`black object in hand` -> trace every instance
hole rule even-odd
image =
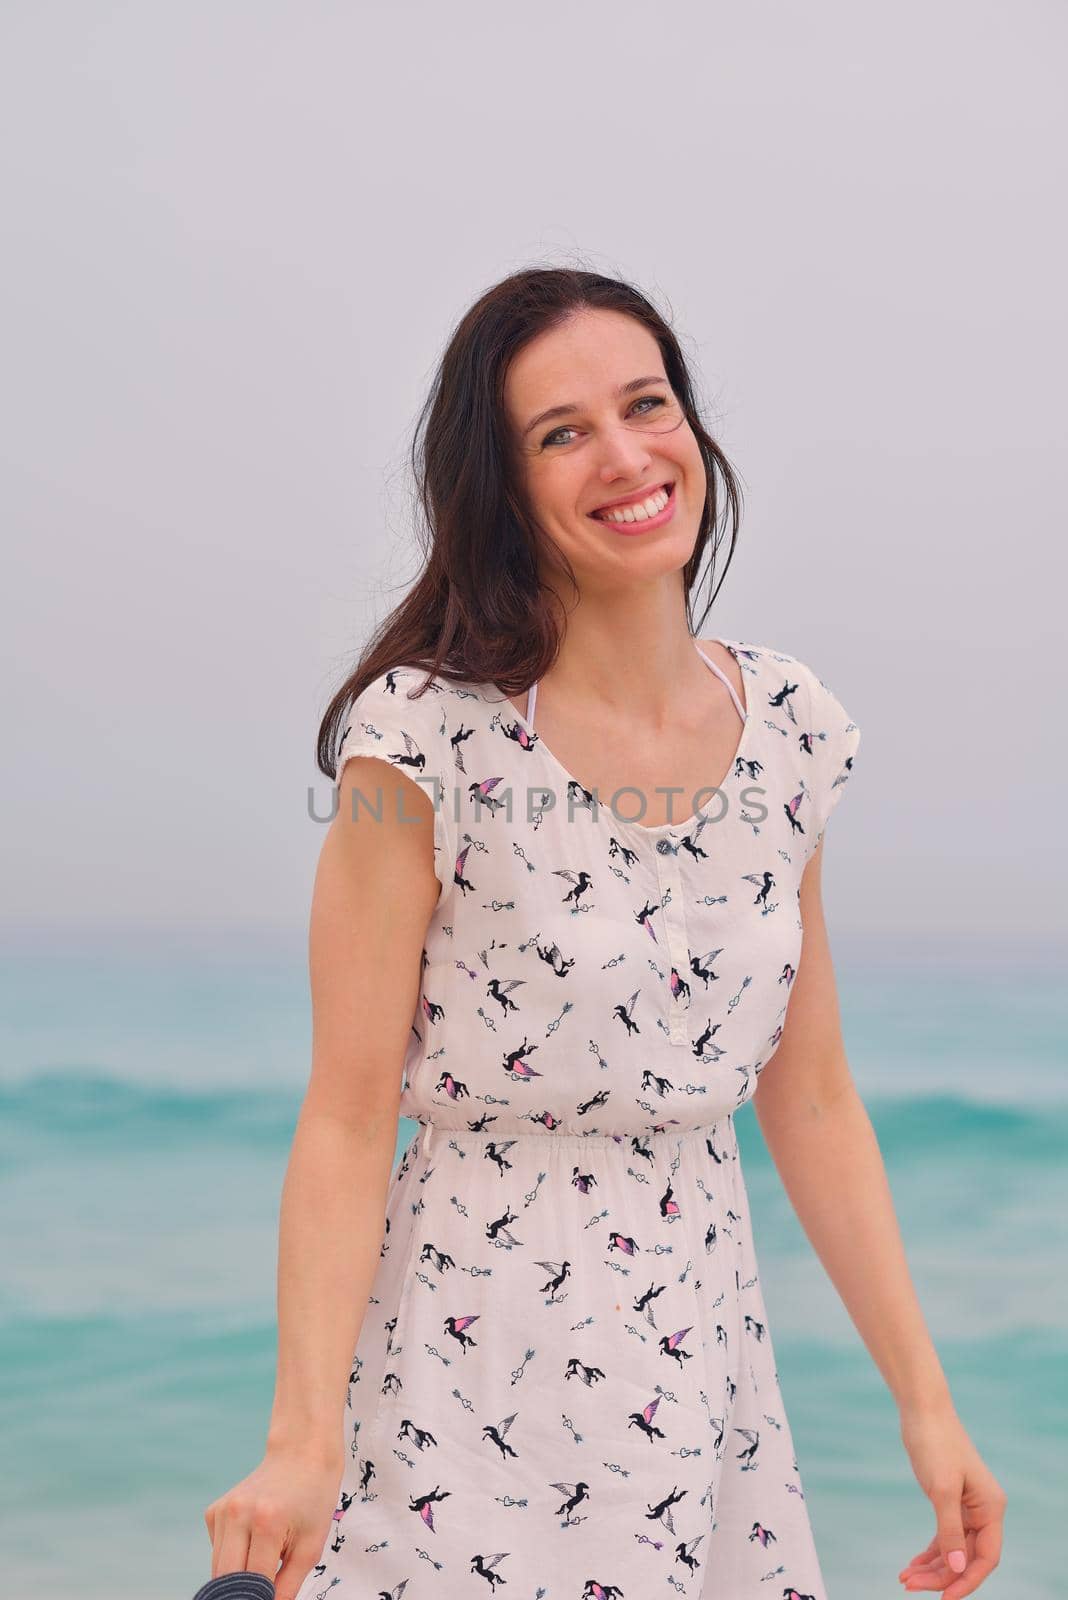
[[[275,1584],[262,1574],[241,1571],[222,1575],[210,1580],[198,1590],[192,1600],[275,1600]]]

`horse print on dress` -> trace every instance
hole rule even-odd
[[[781,1040],[802,951],[801,880],[853,768],[860,731],[812,668],[769,647],[720,640],[740,671],[743,696],[709,656],[709,693],[735,699],[739,741],[729,767],[676,823],[648,827],[613,813],[577,775],[564,770],[530,723],[495,685],[453,684],[403,666],[374,680],[354,703],[339,758],[373,755],[435,790],[434,859],[439,888],[403,1070],[400,1111],[420,1124],[389,1181],[382,1247],[351,1368],[344,1422],[348,1454],[331,1536],[298,1597],[446,1599],[508,1585],[547,1600],[642,1600],[661,1591],[696,1600],[827,1600],[769,1334],[734,1123]]]

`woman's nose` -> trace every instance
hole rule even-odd
[[[633,433],[621,428],[606,436],[602,446],[600,475],[606,483],[624,477],[631,481],[639,481],[648,468],[651,456],[647,446],[640,440],[635,439]]]

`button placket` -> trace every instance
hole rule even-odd
[[[669,1006],[669,1040],[672,1045],[682,1046],[688,1043],[687,1013],[689,1006],[689,953],[682,894],[682,886],[677,845],[671,838],[661,838],[656,845],[657,872],[661,898],[663,921],[672,965],[681,980],[687,984],[686,991],[671,995]]]

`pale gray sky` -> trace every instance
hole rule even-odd
[[[265,4],[7,3],[0,14],[3,336],[2,510],[6,544],[4,910],[9,929],[29,922],[302,925],[323,831],[306,817],[307,784],[330,796],[313,760],[319,716],[357,646],[409,577],[405,459],[410,429],[448,331],[482,289],[517,266],[574,261],[630,277],[674,317],[748,501],[738,553],[706,631],[773,645],[813,664],[861,726],[863,739],[849,793],[828,830],[826,878],[833,933],[907,938],[913,929],[968,947],[1064,938],[1064,719],[1059,685],[1064,624],[1066,12],[1056,4],[933,3],[651,7],[619,0],[570,6]]]

